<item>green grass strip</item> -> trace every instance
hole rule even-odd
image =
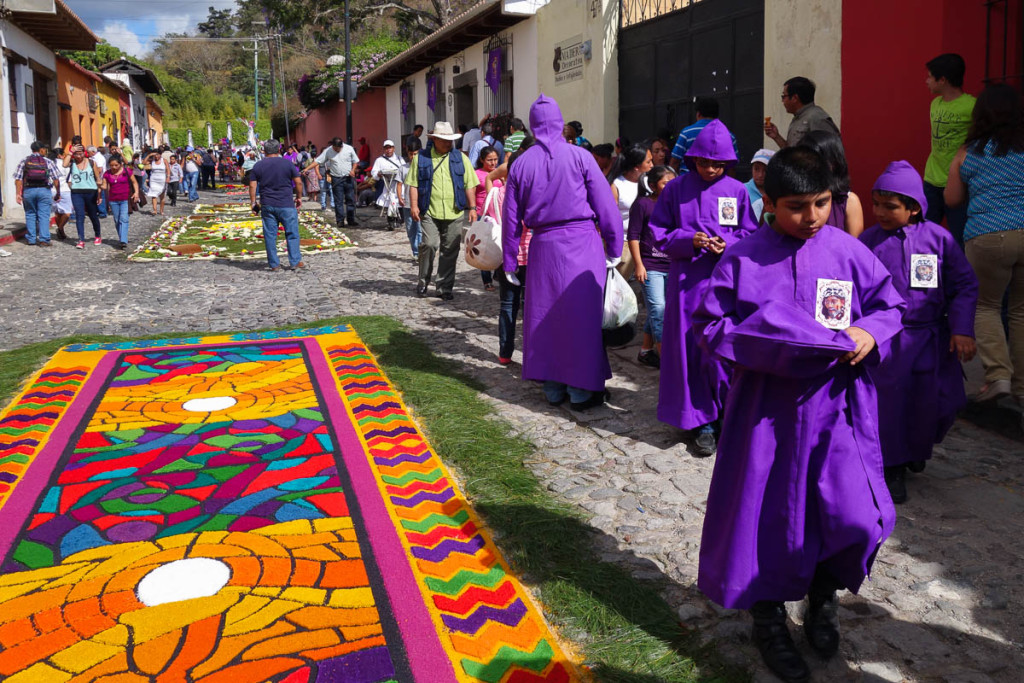
[[[554,498],[522,463],[537,451],[526,439],[512,435],[507,423],[494,419],[495,410],[478,395],[485,387],[463,374],[456,363],[432,354],[428,345],[393,318],[369,316],[310,321],[291,328],[349,324],[357,331],[406,402],[415,408],[415,416],[443,461],[459,473],[463,488],[479,515],[495,533],[496,543],[516,574],[535,590],[550,621],[575,643],[598,680],[609,683],[691,683],[695,681],[748,681],[749,673],[725,664],[710,645],[701,645],[699,633],[684,628],[657,592],[671,581],[636,581],[625,568],[598,560],[593,539],[602,533],[586,523],[578,509]],[[8,397],[60,347],[72,343],[128,341],[122,338],[79,336],[30,345],[0,354],[0,397]],[[433,515],[419,522],[402,520],[403,529],[426,532],[438,524],[462,525],[469,517]],[[391,393],[385,390],[354,392],[348,395],[373,398]],[[201,336],[194,332],[183,334],[163,334],[149,338]],[[221,522],[205,520],[202,528],[215,529]],[[544,401],[538,390],[537,403]]]

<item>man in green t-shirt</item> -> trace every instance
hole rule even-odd
[[[966,218],[966,208],[947,208],[942,197],[952,160],[966,139],[975,103],[975,97],[962,91],[966,63],[959,54],[947,53],[930,60],[926,65],[928,73],[926,84],[935,97],[930,106],[931,138],[931,152],[926,162],[924,176],[925,196],[928,202],[927,219],[940,224],[945,216],[948,228],[963,248],[963,235]]]

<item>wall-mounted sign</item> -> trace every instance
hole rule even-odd
[[[553,68],[555,75],[555,83],[560,84],[583,79],[583,42],[582,35],[578,35],[555,45],[554,50]]]

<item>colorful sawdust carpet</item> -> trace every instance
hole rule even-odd
[[[389,681],[514,683],[581,680],[522,585],[512,576],[490,538],[358,335],[343,326],[274,333],[68,346],[29,381],[0,419],[0,679],[10,683],[61,681],[333,682],[374,683]]]
[[[266,249],[263,237],[263,224],[261,218],[252,215],[250,207],[236,204],[222,205],[209,205],[199,204],[192,215],[169,219],[127,258],[132,261],[161,261],[199,259],[243,259],[266,258]],[[319,211],[300,211],[299,217],[300,248],[304,254],[345,249],[356,246],[345,234],[326,222]],[[281,254],[287,253],[283,227],[278,227],[277,251]]]

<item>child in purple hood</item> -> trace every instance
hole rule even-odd
[[[724,250],[757,228],[757,220],[753,213],[745,186],[725,173],[738,162],[731,134],[723,123],[716,118],[702,129],[684,157],[685,164],[695,172],[682,175],[665,185],[649,223],[654,247],[672,259],[666,283],[659,396],[657,414],[659,420],[685,430],[697,429],[696,456],[705,457],[715,453],[716,442],[713,424],[720,416],[728,383],[728,375],[721,362],[708,357],[699,347],[691,330],[692,318],[707,289],[708,279]]]
[[[879,401],[879,430],[887,485],[894,503],[906,501],[905,471],[921,472],[931,455],[933,444],[940,442],[954,422],[957,411],[966,404],[961,364],[975,355],[974,320],[979,284],[971,267],[950,231],[924,218],[928,208],[922,178],[907,161],[892,162],[873,186],[872,201],[877,224],[863,233],[860,238],[891,273],[894,286],[907,303],[903,331],[893,340],[889,358],[873,373]]]

